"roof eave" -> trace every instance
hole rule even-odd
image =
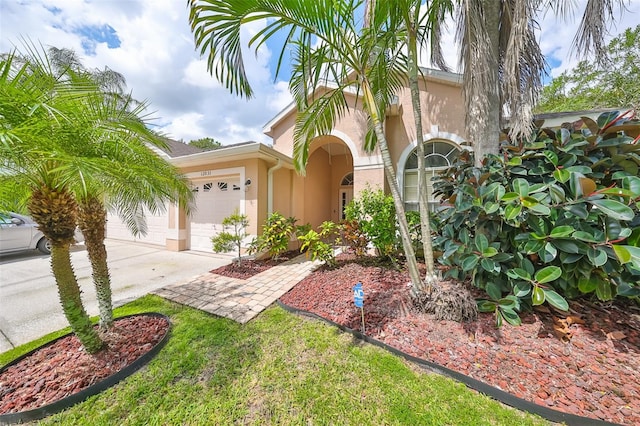
[[[215,150],[178,157],[170,159],[169,162],[177,167],[187,167],[208,164],[212,164],[258,158],[270,162],[276,163],[280,160],[283,167],[293,169],[293,163],[291,158],[281,153],[266,145],[256,142],[256,143],[226,148],[222,147]]]

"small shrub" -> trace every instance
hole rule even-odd
[[[267,219],[262,228],[262,234],[255,239],[251,244],[249,249],[250,253],[263,252],[267,251],[272,258],[277,259],[280,255],[288,250],[290,240],[294,235],[296,219],[292,217],[286,218],[277,212],[273,212]]]
[[[328,221],[324,221],[320,227],[320,233],[310,229],[306,234],[298,236],[298,239],[302,242],[301,251],[307,250],[307,256],[314,260],[320,260],[331,266],[336,264],[333,245],[339,242],[339,240],[335,238],[338,232],[338,227],[335,223]],[[334,244],[327,243],[332,239]]]
[[[240,214],[237,209],[231,216],[225,218],[222,223],[225,229],[226,230],[211,238],[213,245],[213,251],[217,253],[222,252],[227,252],[237,248],[238,258],[238,263],[241,264],[241,256],[242,242],[248,235],[245,231],[249,224],[247,216]],[[231,232],[227,232],[228,228]]]
[[[397,224],[396,215],[393,199],[391,196],[384,194],[382,190],[372,190],[368,188],[360,193],[358,197],[353,199],[349,205],[345,208],[345,213],[347,221],[357,221],[359,228],[368,238],[380,255],[394,259],[398,249]]]
[[[520,324],[519,312],[524,308],[547,303],[560,310],[568,310],[567,299],[588,295],[606,301],[618,296],[637,297],[640,293],[639,203],[640,185],[640,145],[611,126],[615,116],[608,114],[600,117],[597,123],[587,118],[557,130],[541,129],[529,140],[517,147],[509,146],[502,156],[488,156],[480,168],[474,167],[466,153],[433,184],[437,192],[452,206],[439,214],[442,222],[436,244],[443,253],[439,261],[449,267],[446,276],[461,280],[469,277],[474,285],[486,291],[490,299],[478,302],[480,311],[495,312],[497,326],[505,322]]]
[[[303,225],[299,225],[295,226],[295,231],[294,231],[296,239],[298,242],[298,250],[302,252],[303,250],[301,247],[301,243],[299,237],[305,235],[310,231],[313,229],[310,223],[307,223]]]
[[[367,236],[361,229],[357,220],[346,220],[341,223],[341,231],[342,239],[347,246],[359,257],[363,257],[366,253],[367,247],[369,243],[369,240]]]

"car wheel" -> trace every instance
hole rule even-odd
[[[51,252],[51,243],[47,238],[43,237],[44,238],[41,238],[37,244],[37,249],[41,252],[45,254],[50,254]]]

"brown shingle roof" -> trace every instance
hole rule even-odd
[[[162,138],[166,145],[166,148],[162,148],[163,151],[173,158],[204,152],[202,149],[192,146],[180,141],[176,141],[168,138]]]

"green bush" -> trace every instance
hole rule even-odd
[[[358,197],[353,199],[345,209],[346,220],[358,222],[360,230],[366,235],[368,240],[372,243],[380,255],[394,258],[398,250],[397,223],[393,197],[383,194],[382,190],[372,190],[368,188],[359,193]]]
[[[338,234],[338,225],[330,221],[326,221],[321,224],[319,233],[311,229],[304,235],[299,235],[298,238],[302,243],[300,250],[303,251],[307,250],[307,256],[314,260],[319,260],[323,261],[328,265],[335,265],[335,255],[333,245],[340,243],[339,238],[335,238]]]
[[[290,240],[295,234],[296,227],[295,226],[296,219],[292,217],[286,218],[276,211],[267,218],[262,228],[262,234],[253,240],[249,249],[250,253],[264,252],[268,252],[271,257],[275,259],[288,250]]]
[[[237,209],[231,216],[225,218],[222,223],[225,229],[224,231],[211,238],[213,245],[213,251],[217,253],[222,252],[227,252],[237,248],[238,258],[238,263],[241,264],[241,256],[242,242],[248,235],[245,231],[249,224],[247,216],[240,214]]]
[[[617,296],[636,297],[640,294],[640,217],[639,213],[640,179],[640,146],[622,132],[614,114],[607,114],[594,121],[587,118],[556,131],[541,128],[532,139],[518,147],[509,146],[502,156],[488,156],[481,168],[473,167],[468,153],[434,182],[435,194],[440,195],[451,206],[440,213],[439,235],[434,242],[443,253],[439,261],[449,267],[447,276],[461,280],[469,277],[474,285],[486,291],[490,299],[479,302],[479,310],[496,312],[496,321],[499,326],[505,320],[512,324],[520,324],[518,313],[523,308],[546,303],[565,311],[569,305],[566,300],[590,294],[605,302]]]

